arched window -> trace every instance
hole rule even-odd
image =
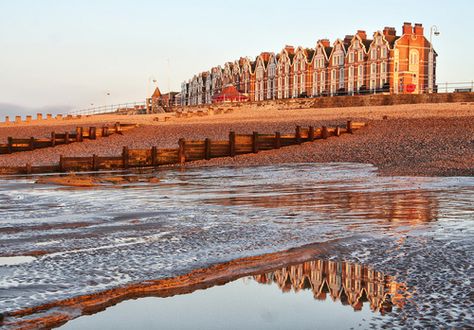
[[[418,50],[410,50],[410,56],[409,60],[411,65],[417,65],[419,62],[419,55]]]

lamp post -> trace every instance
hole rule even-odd
[[[430,47],[428,65],[428,87],[429,93],[433,93],[434,81],[434,52],[432,43],[433,33],[435,36],[439,36],[440,34],[436,25],[432,25],[430,29]]]
[[[149,76],[148,79],[147,88],[147,92],[145,100],[146,108],[146,113],[149,113],[151,110],[151,104],[149,104],[149,100],[151,99],[150,90],[150,86],[152,82],[155,85],[157,83],[157,79],[153,76]]]
[[[104,95],[104,112],[107,112],[107,97],[110,96],[110,92],[108,91],[106,91]]]

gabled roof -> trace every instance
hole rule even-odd
[[[151,97],[152,98],[160,98],[162,95],[158,87],[157,86]]]

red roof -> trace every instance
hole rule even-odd
[[[231,85],[229,85],[225,87],[224,86],[223,91],[213,97],[213,103],[228,102],[237,102],[248,101],[248,96],[238,91],[235,86]]]

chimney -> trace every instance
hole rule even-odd
[[[329,39],[322,39],[318,41],[325,47],[330,47],[330,43]]]
[[[385,27],[383,31],[383,34],[385,38],[388,42],[393,42],[396,38],[396,31],[394,27]]]
[[[285,48],[285,49],[288,53],[289,54],[294,54],[295,50],[294,52],[294,47],[290,45],[286,45]]]
[[[413,31],[411,23],[407,22],[405,22],[403,26],[403,34],[409,35],[413,34]]]
[[[268,62],[270,57],[270,53],[268,52],[262,52],[260,55],[263,60],[263,61]]]
[[[343,44],[350,44],[353,37],[353,35],[346,35],[343,42],[345,43]]]
[[[417,23],[415,23],[414,30],[414,34],[417,35],[423,36],[424,29],[422,25],[423,24]]]
[[[356,34],[363,40],[366,40],[367,38],[367,36],[366,31],[362,30],[358,30]]]

